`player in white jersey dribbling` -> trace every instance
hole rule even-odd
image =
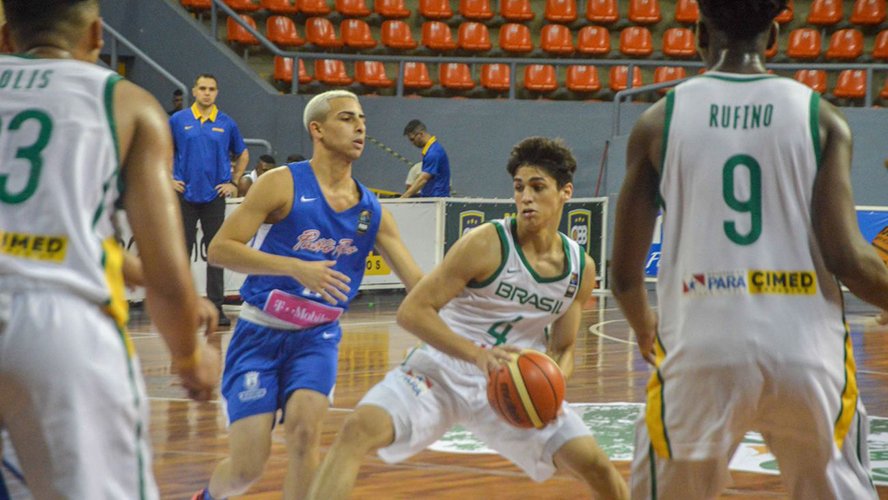
[[[646,412],[638,422],[631,482],[633,499],[715,499],[728,482],[728,462],[748,429],[760,432],[777,459],[784,484],[794,499],[876,499],[868,468],[866,413],[859,399],[850,334],[844,323],[840,281],[859,297],[882,308],[888,308],[888,270],[861,235],[856,220],[850,182],[851,134],[841,113],[810,89],[792,80],[767,74],[764,64],[766,48],[776,43],[777,25],[773,19],[787,6],[785,0],[699,0],[698,47],[709,71],[678,86],[643,114],[629,138],[626,176],[618,202],[612,265],[614,294],[635,333],[641,353],[656,369],[648,385]],[[642,271],[660,206],[663,211],[663,242],[657,288],[659,317],[649,305]]]
[[[486,398],[487,376],[521,347],[546,351],[569,377],[573,369],[574,345],[583,307],[595,286],[595,264],[577,244],[558,231],[564,205],[573,193],[572,177],[577,165],[571,153],[560,141],[537,137],[526,139],[514,147],[506,170],[512,175],[517,217],[485,224],[464,235],[447,254],[441,264],[417,284],[398,309],[398,323],[427,343],[411,352],[399,368],[393,370],[363,398],[354,414],[348,417],[311,487],[309,499],[345,499],[352,490],[363,456],[373,449],[388,463],[403,461],[439,439],[456,422],[521,468],[535,481],[545,481],[558,469],[572,473],[604,498],[627,499],[627,486],[577,414],[564,403],[560,417],[543,429],[521,429],[511,426],[494,413]],[[551,325],[551,333],[547,338],[546,327]]]

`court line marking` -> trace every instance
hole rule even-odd
[[[634,341],[629,341],[610,336],[603,333],[601,329],[605,325],[618,322],[625,322],[625,319],[613,319],[615,320],[610,320],[599,322],[588,327],[588,332],[599,337],[620,343],[631,345],[635,345]],[[630,334],[634,336],[631,329],[630,330]]]
[[[866,374],[871,375],[884,376],[888,377],[888,372],[877,371],[873,370],[858,370],[858,373]]]

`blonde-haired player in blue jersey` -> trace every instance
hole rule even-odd
[[[794,499],[876,499],[868,468],[866,414],[859,398],[850,334],[844,323],[841,282],[859,297],[883,309],[888,307],[888,270],[861,235],[856,221],[850,180],[851,133],[842,115],[814,91],[792,80],[767,74],[764,64],[766,48],[777,42],[775,17],[787,6],[783,0],[699,0],[698,47],[709,71],[678,86],[643,114],[629,138],[626,176],[618,202],[612,265],[614,294],[636,335],[641,354],[656,367],[648,386],[646,413],[638,422],[631,485],[633,499],[714,499],[728,482],[728,462],[747,430],[759,431],[778,461],[784,485]],[[663,243],[657,287],[659,318],[649,304],[643,278],[644,260],[652,239],[658,208],[663,210]]]
[[[126,331],[127,314],[124,281],[145,283],[149,314],[168,346],[190,397],[207,400],[219,374],[218,352],[197,341],[196,332],[203,322],[211,332],[216,322],[215,310],[194,293],[176,199],[170,185],[171,138],[163,108],[145,91],[96,64],[102,43],[102,23],[97,0],[2,0],[7,22],[2,28],[3,46],[19,55],[0,57],[0,421],[8,430],[30,490],[36,498],[158,498],[152,474],[148,433],[148,404],[137,358]],[[126,255],[116,241],[112,214],[121,196],[142,260]]]
[[[517,217],[481,225],[460,238],[441,263],[406,297],[398,312],[398,323],[425,342],[368,392],[345,422],[312,487],[308,498],[326,500],[346,498],[353,487],[363,456],[373,449],[388,463],[400,462],[426,448],[459,422],[485,443],[521,468],[534,481],[545,481],[558,469],[573,474],[605,499],[627,499],[627,486],[578,415],[565,404],[558,419],[541,429],[520,429],[505,422],[489,405],[486,394],[488,374],[523,347],[547,352],[569,377],[573,369],[574,345],[584,305],[595,287],[595,264],[579,245],[558,231],[564,205],[573,195],[572,177],[577,165],[571,152],[558,140],[532,136],[514,147],[506,169],[512,178]]]

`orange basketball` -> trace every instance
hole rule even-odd
[[[531,350],[524,350],[509,363],[501,367],[492,374],[488,383],[488,400],[495,411],[510,424],[522,428],[541,428],[556,419],[564,398],[565,382],[563,375],[557,363],[543,353]]]
[[[885,264],[888,265],[888,225],[879,232],[873,240],[872,244],[875,248],[877,252]]]

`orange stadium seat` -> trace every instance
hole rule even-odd
[[[578,33],[577,50],[580,54],[604,57],[608,55],[611,49],[610,40],[610,34],[606,28],[599,26],[591,25],[582,28]]]
[[[212,8],[212,0],[181,0],[181,5],[185,8],[192,11],[201,11],[208,10]]]
[[[287,83],[292,83],[293,73],[293,59],[279,56],[275,56],[274,61],[273,79]],[[302,84],[306,84],[312,81],[312,77],[305,71],[304,59],[299,59],[299,64],[298,83]]]
[[[428,19],[433,19],[442,20],[451,18],[454,15],[450,6],[449,0],[419,0],[419,15]]]
[[[438,21],[428,21],[422,24],[422,44],[429,49],[437,51],[445,51],[454,50],[457,46],[452,36],[451,30],[445,23]]]
[[[298,6],[294,0],[261,0],[260,4],[262,8],[274,14],[296,14],[298,11]]]
[[[343,46],[343,42],[337,37],[334,26],[329,19],[322,17],[311,17],[306,20],[305,27],[306,38],[308,42],[322,48],[338,48]]]
[[[864,39],[861,31],[854,29],[843,29],[834,32],[830,39],[826,54],[826,58],[832,60],[854,60],[861,56],[863,52]]]
[[[404,62],[404,79],[403,84],[406,89],[411,89],[418,90],[431,88],[433,85],[428,69],[425,63],[417,62]]]
[[[629,12],[628,17],[630,21],[639,24],[653,24],[659,22],[661,18],[660,8],[658,0],[630,0],[629,5]]]
[[[648,56],[653,53],[653,41],[651,32],[647,28],[636,26],[630,26],[622,30],[620,36],[620,52],[625,55],[637,57]]]
[[[373,37],[370,27],[366,22],[360,19],[346,19],[341,22],[340,29],[341,39],[346,47],[358,49],[368,49],[376,47],[377,42]]]
[[[475,87],[475,83],[472,78],[470,66],[464,63],[442,63],[439,67],[439,81],[444,88],[452,90],[470,90]]]
[[[844,70],[840,72],[833,94],[837,97],[852,99],[864,98],[866,94],[866,70]]]
[[[568,90],[575,92],[598,92],[601,88],[601,84],[596,66],[586,65],[572,65],[567,67],[565,85]]]
[[[481,66],[480,83],[483,88],[499,92],[508,91],[510,88],[510,66],[507,64],[484,64]]]
[[[546,0],[545,5],[544,16],[547,21],[559,23],[571,23],[577,19],[577,9],[576,0]]]
[[[289,17],[280,15],[274,15],[268,17],[266,21],[266,37],[272,42],[281,47],[296,47],[304,45],[305,41],[298,33],[293,19]]]
[[[255,3],[251,0],[224,0],[224,3],[230,7],[234,10],[239,13],[250,12],[254,12],[258,11],[261,7],[259,4]]]
[[[365,17],[370,15],[371,11],[367,6],[365,0],[335,0],[335,5],[336,11],[346,17]]]
[[[360,84],[375,88],[389,88],[395,86],[395,81],[388,78],[386,74],[385,67],[383,63],[379,61],[357,61],[355,64],[355,80]]]
[[[549,24],[542,27],[541,38],[541,49],[546,52],[551,54],[562,55],[572,54],[574,50],[571,31],[567,26],[559,24]]]
[[[888,30],[882,30],[875,38],[872,55],[876,59],[888,59]]]
[[[512,23],[508,23],[501,26],[499,32],[499,45],[502,50],[511,53],[527,53],[533,51],[533,45],[529,27],[523,24]]]
[[[404,21],[391,19],[383,22],[381,28],[381,41],[384,46],[392,49],[403,50],[411,50],[416,48],[418,44],[413,38],[411,29]]]
[[[307,16],[325,16],[331,12],[331,9],[325,0],[297,0],[299,11]]]
[[[810,69],[806,70],[799,70],[795,72],[794,79],[799,82],[805,84],[819,93],[825,93],[827,86],[827,76],[825,70],[815,70]]]
[[[813,0],[807,19],[807,23],[820,26],[829,26],[834,25],[841,21],[843,16],[842,4],[841,0]]]
[[[229,17],[227,20],[227,41],[244,45],[259,45],[259,40],[240,24],[236,22],[233,18]],[[244,14],[238,16],[247,23],[252,28],[256,31],[256,24],[251,16]]]
[[[628,86],[628,67],[624,65],[611,67],[610,71],[609,88],[616,92],[626,89]],[[633,88],[639,87],[643,85],[642,80],[642,74],[639,67],[635,65],[633,73],[632,84]]]
[[[670,81],[677,80],[687,77],[686,69],[684,67],[670,66],[658,66],[654,72],[654,83],[662,83]],[[661,95],[666,93],[673,87],[668,87],[657,90]]]
[[[688,28],[670,28],[665,31],[663,35],[663,53],[669,57],[684,58],[693,57],[697,55],[695,35],[692,30]]]
[[[466,19],[480,21],[484,21],[492,19],[495,13],[491,10],[489,0],[460,0],[458,10],[461,16],[462,16]]]
[[[457,44],[459,49],[477,52],[489,51],[492,46],[489,31],[486,25],[478,22],[463,22],[458,29]]]
[[[765,54],[767,59],[769,60],[773,58],[778,54],[779,46],[779,42],[775,40],[775,43],[767,48]]]
[[[888,79],[886,79],[885,83],[878,96],[882,99],[888,99]]]
[[[774,19],[780,24],[784,24],[788,23],[792,21],[794,17],[794,0],[788,0],[787,7]]]
[[[392,19],[401,19],[410,17],[411,11],[407,9],[404,0],[374,0],[374,12],[385,18]]]
[[[331,59],[315,60],[315,79],[327,85],[338,86],[350,85],[354,80],[348,75],[343,61]]]
[[[862,25],[880,25],[886,18],[886,0],[856,0],[854,4],[850,20],[852,23]]]
[[[699,18],[699,6],[696,0],[678,0],[675,9],[675,21],[681,23],[696,23]]]
[[[524,78],[523,85],[525,89],[535,92],[548,92],[556,90],[558,86],[556,76],[555,67],[551,65],[533,64],[524,67]]]
[[[792,58],[797,59],[808,60],[815,59],[820,56],[822,43],[820,31],[812,28],[801,28],[792,31],[789,36],[787,55]]]
[[[616,22],[619,18],[618,4],[616,0],[588,0],[586,6],[585,18],[589,21],[595,23],[608,24]]]
[[[531,8],[530,1],[528,0],[500,0],[500,15],[508,22],[524,22],[534,20],[535,14]]]

